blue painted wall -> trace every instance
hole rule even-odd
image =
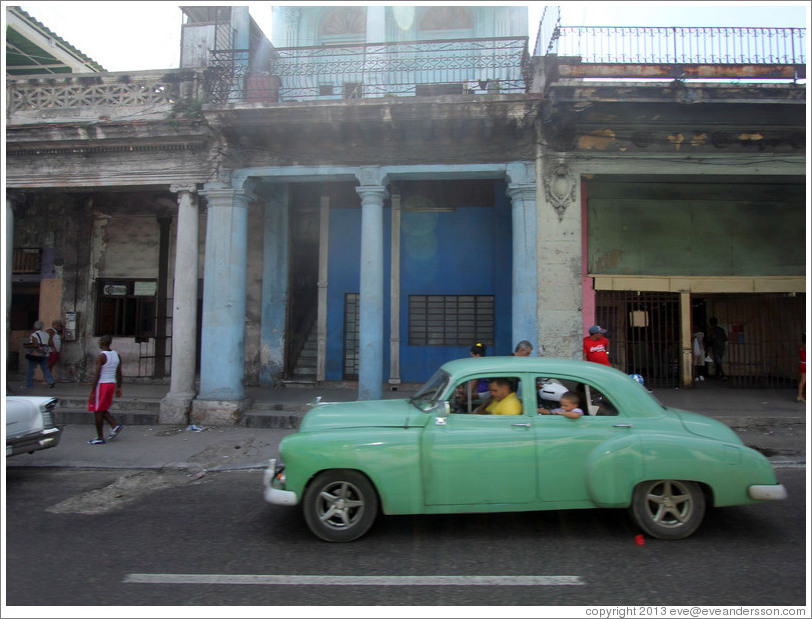
[[[451,359],[468,356],[472,342],[460,347],[434,346],[408,346],[408,299],[411,294],[455,294],[495,295],[496,344],[487,354],[511,354],[513,345],[511,341],[511,259],[512,251],[510,206],[504,193],[504,183],[495,183],[494,207],[459,208],[449,213],[403,212],[401,243],[401,360],[400,379],[407,383],[422,383],[443,363]],[[359,291],[359,281],[361,210],[357,209],[332,209],[330,213],[330,233],[328,278],[328,330],[326,364],[326,380],[339,381],[343,379],[343,318],[345,293]],[[384,209],[385,306],[384,311],[384,379],[389,377],[389,307],[391,210]]]

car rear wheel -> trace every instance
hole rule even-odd
[[[670,540],[683,539],[694,533],[703,519],[705,510],[705,497],[700,487],[695,482],[671,480],[655,480],[641,483],[635,488],[630,511],[634,520],[643,531],[656,538]]]
[[[372,483],[363,475],[353,470],[334,470],[322,472],[315,477],[306,490],[303,500],[304,518],[312,532],[321,539],[331,542],[346,542],[354,540],[363,535],[370,529],[377,515],[378,507],[378,498]]]

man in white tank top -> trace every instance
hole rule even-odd
[[[122,426],[116,423],[109,411],[114,395],[121,398],[122,388],[122,366],[120,358],[117,352],[110,349],[113,338],[109,335],[102,335],[99,340],[99,346],[101,350],[94,363],[95,377],[88,403],[88,410],[94,413],[97,432],[97,438],[87,442],[92,445],[106,444],[103,434],[104,421],[108,422],[113,429],[107,440],[113,440],[121,430]]]

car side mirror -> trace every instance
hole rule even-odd
[[[435,408],[435,412],[438,416],[442,416],[446,417],[450,415],[451,409],[449,400],[443,400],[442,402],[438,402]]]

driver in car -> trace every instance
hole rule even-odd
[[[489,385],[490,397],[477,408],[474,412],[478,414],[507,415],[518,415],[522,414],[522,405],[516,394],[511,380],[502,377],[490,379]]]

